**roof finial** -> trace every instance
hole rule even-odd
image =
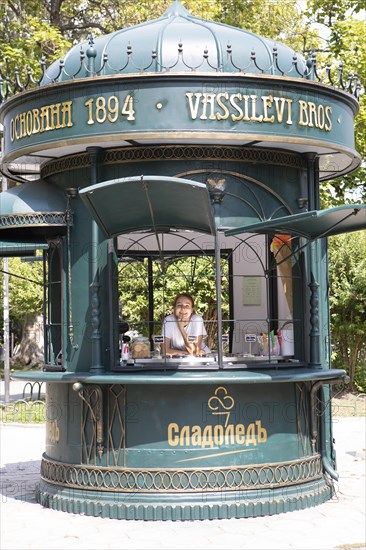
[[[180,16],[191,16],[190,12],[181,4],[179,0],[174,0],[174,1],[164,13],[162,16],[163,18],[167,17]]]

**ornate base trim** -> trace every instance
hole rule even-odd
[[[317,480],[322,478],[322,465],[320,455],[316,454],[302,459],[277,463],[253,465],[209,468],[135,468],[70,464],[56,461],[44,455],[41,466],[41,476],[43,480],[58,486],[86,490],[94,490],[102,492],[118,492],[128,494],[176,494],[199,493],[203,491],[208,493],[236,491],[240,490],[251,491],[295,486]]]
[[[286,490],[280,489],[253,491],[239,491],[223,494],[219,491],[213,494],[202,493],[191,497],[187,495],[164,495],[149,495],[149,496],[103,493],[95,491],[86,493],[79,490],[72,489],[58,488],[42,481],[37,489],[36,497],[38,503],[45,507],[60,511],[91,516],[115,519],[152,521],[189,521],[255,517],[278,514],[307,508],[319,505],[330,499],[333,494],[333,489],[322,480],[297,487],[291,487]]]

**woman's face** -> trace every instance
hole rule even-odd
[[[176,304],[174,309],[174,313],[176,317],[180,320],[189,320],[192,314],[193,310],[193,306],[191,300],[187,297],[183,296],[179,296],[176,302]]]

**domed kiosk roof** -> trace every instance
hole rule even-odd
[[[70,49],[66,56],[45,69],[37,85],[29,78],[29,89],[19,86],[19,75],[14,81],[14,97],[7,97],[0,111],[0,120],[4,127],[3,172],[10,177],[23,174],[22,167],[30,165],[35,173],[49,162],[85,152],[88,147],[123,148],[157,145],[192,145],[252,147],[313,155],[319,159],[319,177],[324,180],[345,174],[360,166],[360,157],[355,150],[354,135],[354,118],[358,111],[359,84],[356,78],[347,80],[350,84],[346,88],[341,73],[338,82],[326,69],[327,85],[320,79],[314,56],[306,61],[287,46],[243,30],[193,16],[176,0],[161,17],[87,41]],[[42,177],[48,177],[46,171],[42,170]]]
[[[87,77],[91,73],[102,75],[110,75],[121,73],[180,71],[187,72],[243,72],[251,74],[268,74],[281,76],[285,73],[296,78],[302,77],[307,67],[302,57],[285,45],[259,36],[247,31],[193,16],[176,0],[161,17],[136,26],[122,29],[105,36],[96,38],[75,46],[68,52],[61,64],[57,60],[46,72],[41,84],[49,83],[55,79],[59,82],[77,78]],[[86,55],[87,63],[81,66],[79,60]]]

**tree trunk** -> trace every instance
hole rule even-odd
[[[43,366],[44,362],[44,328],[42,316],[33,315],[29,317],[23,327],[21,343],[16,348],[15,353],[11,360],[11,366],[13,367],[17,366],[23,368],[25,367],[30,368],[37,368]]]

